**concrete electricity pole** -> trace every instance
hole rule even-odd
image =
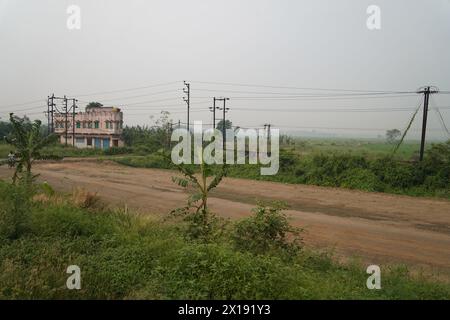
[[[53,93],[52,96],[48,96],[47,102],[47,106],[48,128],[48,134],[53,133],[54,131],[54,105],[55,107],[54,102],[55,97]]]
[[[222,129],[223,141],[223,150],[225,151],[226,133],[226,112],[231,108],[226,107],[226,101],[231,99],[227,98],[217,98],[214,100],[219,101],[223,101],[223,107],[218,109],[223,111]]]
[[[427,118],[428,112],[429,98],[430,94],[433,94],[438,92],[437,88],[433,87],[427,86],[418,91],[417,93],[425,95],[424,96],[423,113],[422,132],[421,136],[420,157],[420,161],[422,161],[424,156],[425,140],[426,134]]]
[[[264,130],[266,131],[267,139],[267,145],[269,146],[270,137],[271,131],[271,125],[270,123],[268,124],[264,124]]]
[[[67,147],[68,141],[68,100],[65,94],[64,97],[64,102],[65,120],[65,144]]]
[[[186,103],[187,105],[187,129],[189,132],[190,123],[190,119],[189,115],[190,111],[190,83],[188,83],[185,81],[184,80],[184,84],[186,88],[183,88],[183,92],[187,95],[187,97],[183,97],[183,99]]]
[[[74,148],[75,146],[75,123],[76,107],[77,109],[76,102],[79,100],[73,99],[72,100],[72,141]]]
[[[216,106],[216,100],[217,100],[215,96],[213,99],[213,107],[209,107],[210,111],[213,112],[213,129],[217,128],[216,127],[215,123],[216,119],[216,109],[220,109],[217,107]]]

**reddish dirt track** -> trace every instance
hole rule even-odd
[[[211,209],[222,216],[233,219],[248,216],[258,200],[283,200],[289,204],[291,210],[287,211],[292,219],[292,223],[305,229],[304,238],[307,245],[312,247],[332,249],[341,258],[358,257],[367,263],[376,264],[404,263],[415,268],[420,268],[443,275],[450,275],[450,201],[426,198],[418,198],[340,189],[226,178],[220,186],[212,193],[209,201]],[[184,204],[187,197],[186,191],[174,184],[170,178],[178,173],[172,171],[155,169],[141,169],[122,166],[112,163],[71,159],[56,163],[40,163],[35,166],[35,172],[41,174],[40,179],[48,182],[60,191],[69,191],[78,186],[97,193],[105,200],[115,205],[124,205],[149,214],[163,214]],[[11,177],[12,171],[2,165],[0,169],[0,178]]]

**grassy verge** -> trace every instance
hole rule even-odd
[[[428,158],[422,163],[414,163],[398,161],[391,158],[384,158],[368,159],[362,156],[338,154],[321,154],[305,156],[299,156],[283,149],[280,154],[279,170],[276,175],[268,176],[261,175],[259,165],[231,165],[227,176],[231,177],[296,184],[304,184],[355,189],[366,191],[381,192],[417,196],[424,196],[446,198],[450,198],[450,167],[445,159]],[[124,165],[143,168],[155,168],[174,169],[173,165],[165,158],[156,153],[148,156],[125,156],[112,160]]]
[[[422,276],[411,276],[405,267],[382,268],[382,290],[367,290],[365,268],[358,264],[337,264],[330,255],[302,249],[296,253],[288,256],[280,249],[258,254],[236,247],[233,236],[236,225],[231,223],[221,237],[207,243],[190,240],[186,237],[182,222],[163,221],[147,216],[138,216],[118,210],[105,210],[95,206],[91,195],[79,196],[37,195],[31,202],[22,190],[0,182],[0,299],[7,299],[245,299],[450,299],[450,285],[435,282]],[[82,290],[66,290],[67,270],[68,265],[77,265],[81,267]]]

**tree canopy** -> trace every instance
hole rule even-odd
[[[393,144],[401,135],[401,131],[397,129],[386,130],[386,138],[387,142]]]
[[[224,124],[223,120],[221,120],[217,123],[216,128],[217,129],[221,131],[223,130],[223,122]],[[232,127],[232,122],[230,120],[226,120],[225,123],[225,129],[231,129]]]

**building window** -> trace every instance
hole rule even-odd
[[[106,129],[109,129],[109,123],[107,120],[105,123]]]
[[[85,140],[84,136],[83,138],[76,138],[76,144],[84,144]]]
[[[94,124],[95,129],[99,129],[99,121],[95,121]]]
[[[87,144],[86,142],[87,146],[92,146],[92,138],[88,138],[90,137],[86,138],[87,142],[86,140]]]
[[[80,121],[77,121],[76,124],[76,128],[79,128],[77,129],[81,128],[81,124]]]
[[[88,124],[88,128],[91,129],[92,127],[92,121],[89,121]]]
[[[85,127],[86,129],[86,122],[84,120],[82,125],[84,129]]]

